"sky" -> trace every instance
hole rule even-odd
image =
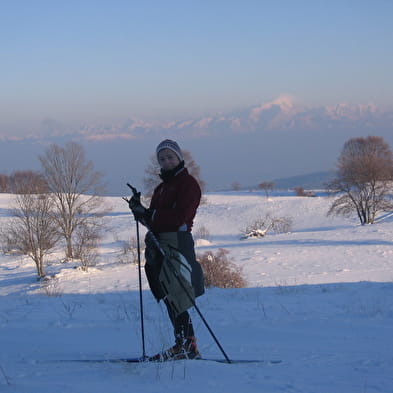
[[[0,46],[1,50],[0,133],[22,135],[37,130],[49,119],[73,128],[85,122],[101,121],[109,123],[132,118],[166,121],[229,111],[271,100],[282,94],[290,94],[306,104],[326,105],[341,102],[360,104],[372,103],[383,106],[393,106],[393,77],[393,25],[391,21],[393,6],[391,1],[233,1],[224,0],[194,1],[69,1],[1,1]]]
[[[141,179],[155,147],[163,138],[171,137],[192,153],[210,190],[229,188],[234,181],[247,186],[273,179],[332,169],[343,144],[348,138],[372,134],[384,137],[393,147],[393,22],[393,2],[383,0],[311,1],[258,1],[246,0],[172,1],[34,0],[0,1],[1,24],[0,30],[0,173],[29,168],[39,169],[37,157],[48,142],[62,143],[73,138],[84,140],[88,155],[112,183],[111,189],[123,190],[124,180]]]

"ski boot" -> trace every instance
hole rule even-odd
[[[175,343],[175,345],[168,349],[153,356],[148,359],[151,361],[166,361],[170,360],[191,359],[201,359],[201,356],[198,350],[195,337],[187,337],[185,340],[181,337],[177,337]]]

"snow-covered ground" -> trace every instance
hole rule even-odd
[[[198,242],[197,253],[226,248],[232,261],[241,267],[249,285],[242,289],[210,289],[196,302],[230,359],[281,359],[281,363],[224,364],[202,361],[129,364],[75,362],[66,360],[118,358],[142,355],[137,265],[119,263],[121,248],[120,242],[135,236],[135,226],[127,206],[121,198],[106,198],[113,209],[106,219],[109,227],[101,247],[98,264],[85,273],[73,265],[61,263],[61,254],[53,254],[48,260],[47,273],[55,276],[45,288],[37,279],[34,263],[22,256],[0,256],[0,391],[10,393],[49,393],[196,392],[265,392],[356,393],[393,392],[393,217],[388,217],[374,225],[359,227],[356,218],[326,217],[329,201],[326,197],[304,198],[289,196],[275,196],[268,199],[261,193],[233,193],[207,194],[208,203],[200,207],[195,224],[195,230],[203,226],[210,232],[209,238]],[[143,290],[146,352],[152,354],[172,344],[172,332],[164,307],[154,301],[143,275]],[[292,217],[293,230],[286,234],[268,234],[265,238],[240,240],[241,230],[254,219],[267,213],[283,217]],[[223,357],[197,313],[192,310],[201,352],[204,357]],[[0,193],[0,226],[8,219],[12,196]]]

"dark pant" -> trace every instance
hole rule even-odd
[[[174,328],[175,338],[183,338],[192,337],[195,335],[190,315],[187,310],[182,313],[177,315],[171,307],[169,303],[165,301],[166,306],[168,311],[168,314]]]

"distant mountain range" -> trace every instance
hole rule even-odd
[[[303,189],[308,190],[324,190],[326,187],[326,183],[331,180],[334,175],[334,171],[322,171],[318,172],[300,175],[282,178],[278,178],[271,180],[274,184],[274,190],[292,190],[297,187],[305,188]],[[251,186],[241,187],[241,189],[246,190],[255,190],[259,188],[259,184],[255,184]]]
[[[106,141],[116,139],[138,139],[158,135],[167,135],[173,138],[182,137],[198,137],[224,135],[229,133],[236,134],[266,131],[294,130],[311,131],[346,129],[355,129],[370,130],[392,128],[393,124],[393,110],[385,110],[372,104],[360,105],[339,104],[330,106],[309,106],[298,104],[294,98],[288,95],[282,95],[276,99],[259,105],[228,113],[220,113],[209,116],[185,120],[165,122],[128,119],[122,122],[110,124],[94,123],[86,123],[75,129],[70,129],[52,119],[43,120],[40,127],[27,137],[35,139],[45,139],[49,137],[59,138],[67,136],[84,140]],[[0,130],[0,139],[18,139],[18,138],[2,135]]]
[[[302,175],[285,178],[275,179],[274,181],[276,189],[292,189],[296,187],[301,187],[306,190],[319,189],[324,189],[326,188],[325,184],[335,175],[332,171],[326,171],[324,172],[319,172]]]

